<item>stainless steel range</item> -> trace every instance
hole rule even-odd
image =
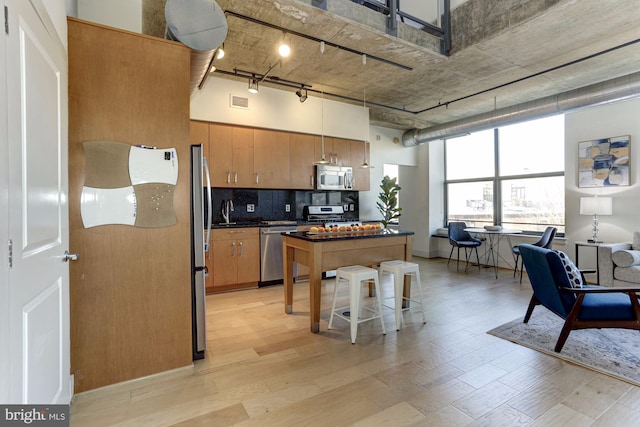
[[[340,205],[311,205],[303,207],[303,215],[306,222],[321,222],[323,223],[331,221],[336,222],[344,220],[344,208]]]
[[[362,224],[358,221],[346,220],[344,208],[342,205],[311,205],[303,207],[303,215],[306,222],[313,223],[322,224],[323,226],[344,225]],[[323,272],[322,277],[324,278],[335,277],[336,273],[335,269],[330,271]]]

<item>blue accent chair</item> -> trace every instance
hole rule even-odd
[[[620,328],[640,330],[640,306],[637,293],[640,292],[640,288],[587,286],[580,288],[572,288],[568,275],[558,253],[551,250],[528,244],[520,244],[520,252],[534,292],[524,319],[524,323],[528,322],[536,305],[542,305],[566,321],[564,324],[554,350],[560,352],[572,330],[591,328]]]
[[[468,232],[464,230],[467,227],[465,222],[455,222],[453,221],[448,223],[448,236],[451,246],[451,250],[447,264],[448,266],[451,259],[454,248],[457,248],[456,272],[459,268],[460,252],[460,248],[464,248],[465,252],[466,268],[469,266],[469,260],[475,248],[477,263],[480,269],[479,257],[477,248],[482,244],[482,240],[473,236]]]
[[[557,231],[557,227],[547,227],[543,233],[538,241],[532,244],[535,246],[542,247],[548,249],[552,249],[553,244],[553,240]],[[520,283],[522,283],[524,266],[523,268],[522,260],[519,260],[520,256],[520,252],[519,245],[517,245],[512,247],[512,252],[514,256],[515,265],[514,270],[514,276],[513,274],[514,279],[519,268],[520,270]],[[520,264],[520,267],[517,266]]]

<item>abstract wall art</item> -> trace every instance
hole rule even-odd
[[[630,162],[630,135],[614,137],[578,142],[578,187],[597,187],[628,186],[630,183],[630,176],[629,172]]]

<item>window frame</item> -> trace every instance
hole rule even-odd
[[[494,143],[494,172],[493,176],[485,176],[472,178],[456,179],[447,179],[447,161],[448,147],[447,143],[448,139],[444,139],[444,186],[443,197],[444,211],[443,226],[447,227],[450,220],[449,215],[449,186],[453,184],[482,182],[489,181],[493,183],[493,198],[492,202],[493,214],[493,225],[501,224],[503,219],[503,213],[502,206],[503,202],[502,193],[503,182],[521,179],[528,179],[558,177],[565,177],[565,170],[559,171],[500,176],[500,127],[493,129]],[[529,225],[542,225],[566,228],[566,221],[562,224],[552,224],[522,223]],[[523,235],[542,235],[543,231],[524,230]],[[564,237],[565,232],[559,232],[555,235],[559,237]],[[566,206],[563,215],[566,220]]]

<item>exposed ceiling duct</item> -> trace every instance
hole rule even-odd
[[[410,129],[403,133],[402,140],[403,145],[407,147],[423,144],[430,141],[456,137],[475,132],[515,123],[573,111],[581,108],[609,103],[640,96],[640,72],[638,72],[596,84],[508,107],[424,129]]]
[[[228,27],[224,13],[218,4],[213,0],[167,0],[165,7],[165,16],[166,20],[165,39],[177,41],[182,43],[191,49],[191,65],[190,92],[192,93],[203,84],[213,64],[214,55],[216,50],[224,41],[227,35]]]

